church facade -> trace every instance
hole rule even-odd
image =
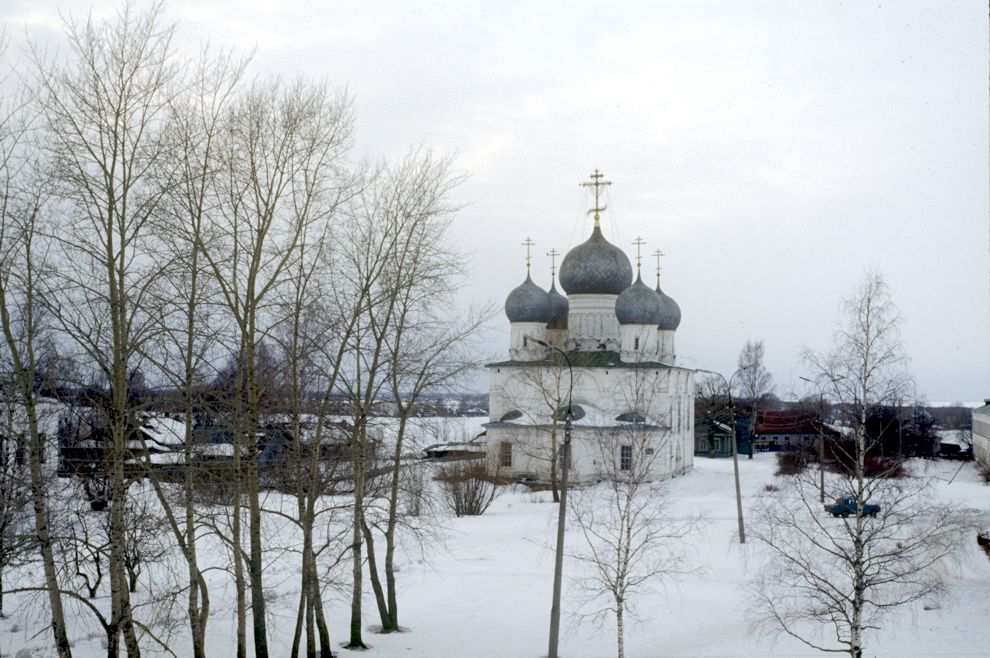
[[[531,279],[529,256],[525,281],[509,293],[504,308],[511,328],[507,360],[490,364],[490,422],[486,424],[488,461],[503,476],[548,480],[555,451],[564,440],[565,423],[570,409],[571,431],[571,478],[575,481],[592,481],[612,477],[642,477],[659,480],[686,472],[693,464],[694,406],[694,371],[677,365],[675,338],[682,314],[676,302],[659,288],[659,264],[655,289],[643,283],[640,271],[641,259],[637,253],[636,279],[629,259],[621,249],[607,241],[601,231],[599,191],[606,184],[597,170],[588,184],[595,189],[594,227],[590,237],[567,254],[560,266],[559,279],[564,295],[557,290],[553,265],[549,290],[542,289]]]

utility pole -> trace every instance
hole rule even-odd
[[[552,600],[548,652],[548,658],[558,658],[558,652],[560,617],[560,607],[567,498],[573,412],[572,408],[573,378],[572,364],[566,352],[539,339],[531,338],[537,344],[561,354],[569,370],[569,385],[567,406],[565,412],[564,439],[560,454],[561,464],[561,481],[556,543]]]
[[[732,453],[735,487],[738,527],[738,533],[740,544],[745,544],[745,530],[741,496],[741,491],[738,464],[737,437],[734,406],[731,388],[731,381],[739,374],[752,366],[746,366],[734,372],[728,380],[720,373],[713,370],[697,369],[698,372],[704,372],[719,377],[725,385],[728,399],[728,404],[730,415]]]

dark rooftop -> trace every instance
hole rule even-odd
[[[572,367],[595,368],[631,368],[652,369],[669,368],[676,367],[664,363],[651,361],[635,362],[622,362],[619,353],[615,351],[601,350],[599,351],[573,351],[566,353]],[[498,367],[525,366],[566,366],[565,360],[559,352],[551,351],[547,358],[536,361],[521,361],[511,360],[486,364],[487,368]]]

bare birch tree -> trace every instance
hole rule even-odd
[[[157,228],[170,265],[155,291],[156,301],[164,311],[159,350],[151,355],[165,379],[179,392],[183,418],[183,474],[181,508],[177,514],[172,501],[149,465],[146,474],[152,483],[171,531],[181,551],[187,566],[187,611],[194,658],[204,658],[206,626],[210,608],[209,591],[198,560],[196,496],[198,474],[194,467],[194,428],[205,401],[201,392],[211,371],[210,360],[215,355],[219,328],[209,309],[216,301],[217,286],[211,281],[202,256],[203,224],[217,202],[216,182],[219,162],[216,151],[226,113],[246,64],[246,60],[236,60],[228,53],[214,53],[206,48],[194,62],[182,95],[173,99],[170,106],[170,131],[163,137],[170,145],[170,156],[164,172],[173,172],[164,204],[166,211]]]
[[[31,509],[33,514],[34,531],[41,553],[45,588],[51,613],[51,627],[56,650],[61,658],[67,658],[71,655],[49,524],[50,517],[46,482],[41,469],[45,449],[39,428],[39,391],[35,385],[41,372],[37,357],[42,331],[39,273],[48,265],[41,230],[43,206],[43,181],[39,171],[40,158],[27,156],[37,145],[30,138],[30,130],[36,111],[25,89],[21,88],[18,94],[0,98],[0,327],[3,336],[2,347],[12,375],[5,390],[13,403],[22,409],[21,429],[26,446]],[[7,46],[5,36],[0,34],[0,60]]]
[[[524,369],[520,374],[520,381],[512,383],[499,393],[512,403],[518,400],[517,410],[525,416],[515,422],[527,422],[537,433],[545,435],[546,441],[524,442],[517,444],[521,452],[531,459],[545,464],[550,477],[552,501],[559,504],[559,457],[562,440],[565,413],[569,392],[572,387],[579,387],[582,378],[580,372],[572,373],[564,368],[550,366],[538,368]],[[543,402],[535,410],[527,401],[534,396]]]
[[[399,630],[394,561],[397,529],[401,520],[400,498],[407,430],[424,394],[450,386],[476,364],[464,348],[487,315],[470,313],[461,320],[451,321],[453,296],[464,275],[458,256],[447,244],[447,231],[453,208],[446,199],[459,179],[450,173],[450,160],[426,152],[410,154],[406,160],[383,174],[381,195],[374,221],[393,224],[401,245],[389,255],[390,261],[381,273],[382,308],[393,317],[376,322],[375,342],[381,341],[386,354],[382,366],[387,376],[386,388],[397,411],[398,423],[390,456],[385,460],[384,474],[373,483],[380,487],[372,496],[382,504],[381,515],[362,514],[362,532],[366,542],[370,577],[384,633]],[[380,571],[373,528],[380,532],[385,541],[384,560]]]
[[[59,246],[62,267],[53,287],[58,289],[59,299],[49,307],[109,388],[107,419],[111,440],[110,475],[111,554],[109,564],[111,591],[111,655],[115,655],[118,633],[122,632],[128,656],[140,655],[123,559],[126,443],[134,426],[129,389],[137,355],[159,326],[157,312],[147,304],[147,296],[161,271],[151,227],[159,212],[164,186],[160,176],[165,155],[162,132],[168,119],[167,106],[177,65],[171,49],[172,27],[162,25],[160,4],[141,14],[126,4],[113,21],[65,21],[72,59],[63,65],[49,67],[37,56],[42,103],[53,161],[54,191],[59,200],[57,211],[63,222],[53,234]]]
[[[752,410],[752,420],[751,431],[748,443],[748,455],[752,460],[754,451],[753,433],[760,409],[764,408],[774,389],[773,377],[764,364],[765,349],[762,338],[755,340],[747,340],[739,354],[736,386],[737,390],[737,397],[749,403]]]
[[[305,632],[305,655],[330,657],[332,651],[318,573],[315,525],[318,518],[334,511],[335,505],[323,505],[323,497],[338,474],[337,463],[330,462],[322,452],[324,441],[331,433],[328,406],[344,357],[341,347],[346,344],[366,300],[359,294],[332,304],[336,273],[333,240],[339,220],[333,216],[338,206],[355,193],[353,180],[340,174],[337,193],[321,201],[328,206],[322,213],[324,219],[304,228],[280,298],[280,314],[283,318],[275,333],[283,363],[282,384],[291,433],[288,464],[297,507],[295,520],[302,533],[300,580],[300,594],[290,655],[298,656]]]
[[[671,509],[665,486],[658,478],[672,450],[666,413],[654,396],[649,375],[638,376],[632,390],[626,393],[628,405],[641,416],[624,427],[598,430],[592,440],[596,461],[602,464],[604,475],[600,483],[592,487],[576,489],[568,494],[572,522],[584,539],[571,555],[584,571],[577,584],[582,606],[580,616],[602,623],[612,617],[615,622],[617,657],[624,658],[627,617],[636,618],[635,597],[664,580],[691,571],[686,555],[687,540],[699,523],[699,517],[677,515]]]
[[[882,617],[909,603],[939,593],[941,585],[940,563],[955,551],[964,522],[957,511],[933,502],[925,479],[911,474],[897,479],[902,465],[867,473],[867,462],[872,446],[866,434],[867,419],[873,409],[900,395],[910,381],[899,331],[900,316],[882,275],[871,271],[843,305],[843,317],[835,335],[833,350],[823,355],[808,352],[807,357],[821,381],[830,390],[851,431],[851,440],[826,486],[833,497],[852,496],[856,502],[855,516],[835,520],[820,507],[817,478],[806,472],[790,478],[780,492],[764,498],[758,509],[755,535],[770,559],[752,591],[765,622],[817,650],[845,653],[854,658],[863,656],[866,632],[878,629]],[[867,505],[880,505],[876,517],[864,513]]]
[[[239,440],[233,455],[245,487],[248,510],[248,573],[255,654],[260,658],[269,655],[263,582],[262,514],[258,473],[259,383],[256,360],[261,341],[275,323],[267,314],[277,290],[287,279],[307,227],[326,220],[338,192],[338,169],[350,139],[351,123],[350,103],[345,96],[331,94],[326,85],[309,85],[300,80],[290,84],[260,80],[233,105],[221,155],[224,167],[221,198],[202,245],[202,253],[220,291],[226,309],[236,327],[238,343],[240,426],[234,431]],[[234,543],[239,542],[240,527],[239,496],[235,496]],[[238,655],[247,650],[239,632]],[[243,617],[243,595],[237,614]]]

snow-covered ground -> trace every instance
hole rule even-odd
[[[423,550],[408,550],[399,561],[399,614],[407,632],[381,636],[370,630],[377,622],[372,593],[366,593],[364,612],[370,656],[385,658],[413,657],[492,658],[536,657],[546,655],[552,576],[556,506],[548,502],[549,494],[515,489],[500,496],[484,516],[471,518],[442,517],[441,538]],[[703,514],[703,530],[693,539],[688,556],[700,572],[680,578],[635,601],[640,620],[627,627],[626,648],[629,658],[668,656],[821,656],[795,640],[776,634],[750,631],[744,587],[761,567],[761,552],[756,544],[738,545],[731,460],[698,458],[693,471],[668,483],[677,514]],[[990,559],[977,547],[975,530],[964,538],[959,561],[949,569],[947,594],[940,602],[926,601],[895,611],[866,637],[867,656],[990,656]],[[294,605],[298,595],[296,555],[273,550],[265,576],[271,621],[269,625],[273,656],[286,656],[294,621]],[[914,468],[938,477],[937,495],[977,511],[979,525],[990,530],[990,488],[981,483],[971,462],[915,462]],[[564,623],[560,655],[571,658],[615,655],[613,628],[580,623],[574,615],[576,565],[565,561]],[[30,604],[15,606],[11,599],[8,619],[0,620],[0,655],[7,657],[27,646],[35,657],[52,655],[39,611]],[[231,582],[222,572],[210,572],[212,611],[209,627],[209,651],[212,656],[232,656],[234,643]],[[744,499],[752,503],[774,479],[775,456],[761,453],[753,460],[739,460]],[[71,629],[76,657],[104,656],[99,629],[85,613],[78,610]],[[333,640],[339,647],[346,639],[349,607],[344,593],[328,593],[328,612]],[[291,544],[292,531],[271,517],[273,544]],[[179,604],[174,644],[177,656],[187,655]],[[576,542],[580,539],[572,527],[566,541]],[[346,589],[346,567],[338,573]],[[156,655],[150,643],[145,655]],[[281,504],[271,497],[268,505]]]

